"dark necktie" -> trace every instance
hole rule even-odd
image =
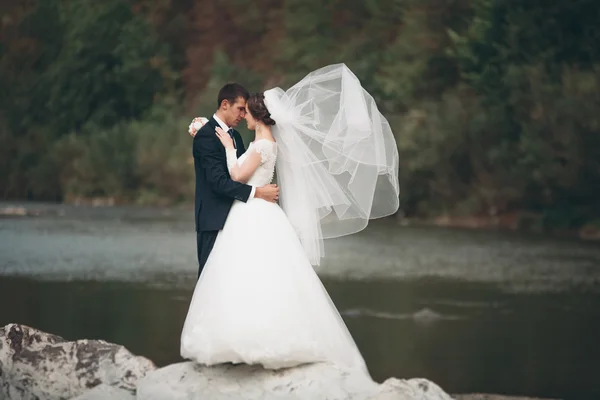
[[[230,129],[227,130],[229,131],[227,131],[229,135],[232,139],[233,143],[235,149],[237,149],[236,142],[234,135],[234,131],[231,127]]]

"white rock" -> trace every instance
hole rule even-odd
[[[381,385],[378,394],[368,400],[384,400],[407,399],[412,399],[427,400],[425,399],[454,400],[446,393],[438,386],[434,383],[426,379],[420,378],[415,378],[407,380],[402,380],[394,378],[390,378]]]
[[[106,399],[115,400],[135,400],[135,395],[127,390],[117,388],[112,386],[101,384],[92,389],[87,391],[71,400],[108,400]]]
[[[10,324],[0,329],[0,399],[22,400],[37,399],[51,400],[73,398],[100,384],[105,384],[133,392],[139,378],[156,368],[150,360],[134,355],[122,346],[99,340],[81,340],[69,342],[58,336],[45,333],[23,325]]]
[[[198,400],[202,399],[221,400],[243,400],[254,399],[275,400],[336,399],[353,400],[452,400],[450,396],[433,383],[424,379],[413,379],[407,380],[389,379],[382,384],[378,384],[362,373],[345,370],[334,365],[325,363],[313,364],[276,371],[264,369],[258,366],[239,365],[235,366],[231,364],[211,367],[206,367],[190,362],[185,362],[168,366],[149,373],[138,382],[137,400]]]
[[[120,400],[198,400],[202,399],[219,400],[283,400],[325,399],[336,400],[451,400],[450,396],[432,382],[424,379],[401,380],[392,378],[379,385],[363,373],[344,369],[329,363],[321,363],[280,370],[266,370],[259,366],[237,365],[223,365],[207,368],[191,362],[174,364],[157,370],[152,362],[142,357],[135,356],[121,346],[95,340],[83,340],[68,342],[60,337],[44,333],[22,325],[10,324],[0,330],[0,399],[21,400],[25,399]]]

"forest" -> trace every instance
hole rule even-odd
[[[329,64],[344,62],[360,79],[392,126],[400,155],[401,215],[408,218],[475,217],[510,220],[519,226],[553,230],[575,230],[591,226],[600,228],[600,3],[596,0],[385,0],[102,0],[0,0],[0,193],[1,199],[69,203],[107,197],[117,204],[172,206],[193,202],[194,186],[190,139],[186,129],[193,116],[211,116],[216,107],[216,92],[225,82],[237,81],[255,92],[278,86],[285,89],[308,73]],[[245,141],[252,138],[242,129]]]

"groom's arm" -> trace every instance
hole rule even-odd
[[[246,202],[250,198],[254,191],[253,187],[248,185],[233,181],[226,172],[223,152],[221,144],[215,134],[209,129],[201,129],[194,138],[193,147],[194,153],[198,155],[201,164],[206,173],[206,178],[212,190],[217,194]]]

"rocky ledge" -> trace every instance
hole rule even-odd
[[[99,340],[87,340],[67,341],[58,336],[42,332],[24,325],[10,324],[0,329],[0,399],[25,400],[35,399],[54,400],[132,400],[136,399],[149,400],[243,400],[250,399],[273,400],[293,399],[372,400],[452,400],[450,396],[434,383],[424,379],[413,379],[405,380],[390,378],[380,385],[363,374],[343,369],[331,364],[321,363],[274,371],[255,366],[241,365],[222,365],[214,367],[204,367],[191,362],[184,362],[157,369],[151,361],[143,357],[135,356],[122,346]],[[470,396],[462,396],[460,400],[468,400]]]
[[[157,368],[151,360],[131,354],[125,347],[98,340],[79,340],[69,342],[58,336],[42,332],[24,325],[10,324],[0,329],[0,399],[42,399],[46,400],[61,399],[71,399],[101,384],[129,393],[135,393],[138,380]]]

